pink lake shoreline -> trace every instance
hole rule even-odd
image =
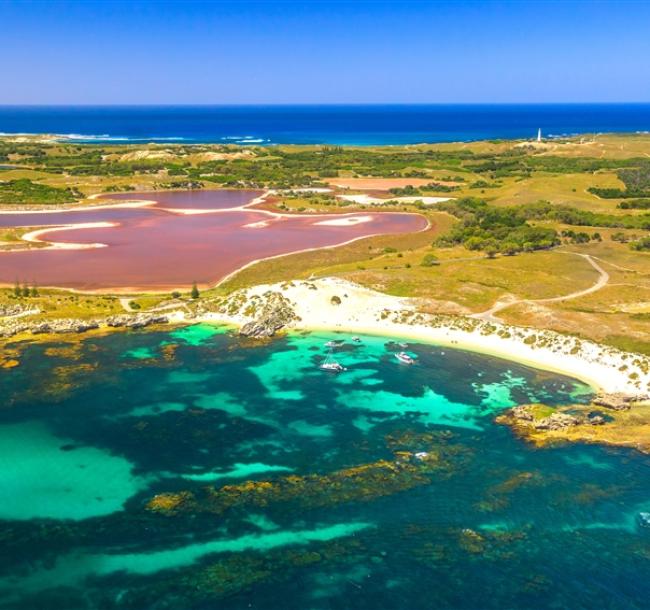
[[[163,191],[164,203],[151,203],[154,193],[112,193],[109,199],[128,202],[147,202],[136,207],[112,206],[87,207],[68,211],[63,218],[58,211],[43,211],[37,219],[32,212],[0,215],[0,226],[36,228],[31,234],[32,241],[43,241],[50,245],[38,249],[0,252],[0,285],[12,285],[17,281],[82,292],[112,293],[157,292],[187,289],[195,280],[202,289],[218,286],[240,271],[258,262],[292,254],[336,247],[377,235],[411,233],[427,230],[429,221],[420,214],[388,212],[301,215],[280,213],[250,208],[267,196],[261,191],[214,191]],[[197,203],[196,193],[203,193]],[[187,207],[199,203],[202,207]]]

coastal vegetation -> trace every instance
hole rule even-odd
[[[434,244],[441,246],[462,244],[469,250],[482,250],[491,254],[498,253],[509,255],[524,251],[547,249],[559,244],[559,238],[556,229],[530,226],[520,208],[496,208],[488,206],[485,201],[469,198],[465,198],[457,202],[442,204],[439,207],[460,219],[460,223],[447,235],[440,237]]]
[[[451,313],[480,314],[502,299],[522,301],[498,313],[507,322],[572,333],[620,347],[650,354],[650,334],[647,323],[650,282],[648,263],[649,198],[631,195],[648,189],[650,138],[644,134],[558,139],[540,143],[501,141],[395,147],[181,145],[87,145],[43,139],[17,141],[0,137],[0,155],[9,168],[2,171],[3,184],[29,181],[14,202],[32,207],[51,206],[54,200],[66,206],[96,193],[175,188],[266,187],[278,189],[261,207],[286,213],[358,212],[372,207],[341,199],[338,195],[371,193],[383,199],[382,211],[413,211],[425,215],[431,224],[429,230],[407,236],[377,236],[336,248],[286,256],[246,267],[216,289],[201,288],[201,297],[226,294],[240,287],[312,276],[337,275],[391,294],[425,299],[427,309]],[[578,253],[591,255],[609,272],[609,282],[598,291],[566,301],[532,303],[591,287],[598,276]],[[71,310],[67,293],[40,287],[40,294],[47,294],[48,307],[40,306],[43,296],[31,300],[50,317]],[[83,295],[74,311],[83,317],[107,310],[103,295]],[[26,228],[1,230],[0,249],[44,246],[21,241]],[[354,178],[389,180],[383,192],[356,189]],[[396,201],[401,197],[448,197],[449,201],[432,205]],[[130,299],[152,308],[169,296],[133,294]],[[618,189],[619,198],[605,198],[594,193],[593,189]],[[0,291],[0,301],[9,305],[14,297],[11,285]],[[50,194],[42,198],[25,195],[36,188]],[[21,283],[31,285],[32,278],[18,276]],[[182,293],[190,293],[191,275]]]
[[[28,179],[24,178],[14,180],[0,181],[0,204],[31,204],[36,205],[43,204],[47,205],[71,203],[84,197],[80,192],[73,188],[59,188],[38,183],[33,182]]]

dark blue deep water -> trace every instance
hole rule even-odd
[[[346,144],[363,145],[402,144],[534,137],[540,127],[546,136],[606,132],[633,132],[650,130],[650,104],[545,104],[541,105],[341,105],[319,106],[198,106],[82,107],[0,107],[0,133],[37,133],[76,134],[80,141],[130,141],[227,142],[258,144]]]
[[[634,450],[579,444],[534,448],[494,419],[505,407],[536,401],[554,405],[588,401],[592,390],[578,381],[488,356],[425,344],[407,345],[418,364],[404,367],[393,357],[398,346],[381,337],[362,336],[359,344],[333,333],[295,333],[268,343],[252,343],[213,326],[200,325],[164,331],[145,331],[8,347],[21,365],[0,371],[0,606],[1,610],[492,610],[646,610],[650,596],[650,531],[639,519],[639,513],[650,511],[650,459]],[[331,339],[346,339],[335,355],[349,370],[334,376],[317,368]]]

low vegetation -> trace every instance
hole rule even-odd
[[[510,255],[524,251],[528,252],[541,249],[547,249],[560,243],[557,232],[551,228],[531,226],[520,208],[496,208],[488,205],[485,201],[472,198],[466,198],[455,202],[441,204],[441,208],[457,217],[461,222],[447,235],[441,237],[436,241],[436,245],[443,246],[462,244],[469,250],[482,250],[490,254],[500,253]]]
[[[83,198],[82,194],[74,188],[57,188],[43,184],[35,183],[28,179],[18,179],[16,180],[0,181],[0,204],[32,204],[36,205],[43,204],[58,204],[71,203]]]
[[[550,140],[542,143],[501,141],[390,147],[286,146],[265,147],[198,144],[111,145],[32,140],[18,142],[0,136],[0,159],[5,166],[0,179],[0,204],[39,206],[71,204],[91,194],[175,188],[266,187],[282,189],[266,206],[288,212],[366,211],[372,208],[336,198],[337,192],[305,192],[302,187],[329,187],[328,178],[399,178],[383,197],[448,195],[451,201],[433,206],[392,202],[381,207],[387,211],[412,211],[426,215],[432,226],[428,231],[408,236],[371,237],[339,248],[286,256],[247,267],[216,290],[202,290],[199,301],[253,284],[335,274],[394,295],[419,297],[427,310],[451,313],[481,313],[501,299],[546,299],[591,287],[599,276],[586,260],[575,254],[590,254],[610,274],[610,283],[592,294],[564,302],[517,304],[498,313],[507,322],[581,335],[630,350],[650,352],[650,235],[650,137],[639,133]],[[39,296],[17,297],[11,284],[0,295],[9,305],[20,301],[42,310],[41,315],[87,315],[124,310],[117,299],[78,295],[38,287]],[[28,229],[0,228],[0,249],[26,248],[21,237]],[[130,295],[128,299],[146,311],[170,296]],[[191,278],[181,297],[191,303]],[[26,280],[31,293],[30,278],[20,278],[21,295]]]

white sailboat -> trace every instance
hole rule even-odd
[[[330,349],[325,360],[318,367],[323,370],[332,372],[336,372],[336,373],[348,370],[338,362],[334,357],[332,348]]]

